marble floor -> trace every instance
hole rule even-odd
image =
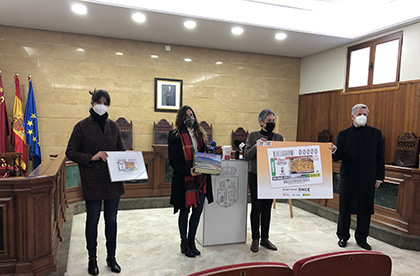
[[[272,217],[270,235],[270,240],[279,247],[279,251],[270,251],[262,247],[258,253],[251,252],[249,248],[251,243],[249,220],[248,225],[246,243],[202,247],[197,242],[197,246],[203,255],[192,258],[188,258],[181,254],[179,246],[180,242],[177,227],[177,215],[173,214],[172,208],[164,208],[129,210],[120,210],[118,214],[118,238],[117,259],[123,271],[119,274],[112,273],[106,266],[105,238],[103,233],[104,225],[102,215],[99,227],[98,248],[98,264],[101,275],[143,275],[158,276],[171,275],[180,276],[206,269],[229,264],[264,261],[285,263],[291,267],[298,260],[313,255],[332,252],[361,249],[354,243],[354,231],[348,245],[345,249],[338,247],[335,234],[336,228],[336,223],[305,211],[293,206],[294,217],[290,219],[288,203],[277,203],[276,208],[272,210]],[[85,213],[73,215],[66,276],[72,276],[87,275],[87,255],[84,234]],[[390,256],[392,260],[392,276],[419,275],[420,267],[420,252],[400,249],[373,238],[367,239],[374,251],[379,251]]]

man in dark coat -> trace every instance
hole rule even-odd
[[[332,145],[333,155],[333,161],[341,160],[340,174],[339,201],[339,214],[337,232],[339,247],[346,247],[347,241],[350,237],[349,231],[351,218],[351,214],[357,214],[357,225],[355,233],[355,238],[358,245],[367,250],[371,250],[371,246],[367,242],[367,238],[369,231],[371,216],[374,212],[374,197],[375,189],[378,188],[384,179],[385,172],[383,144],[381,131],[366,124],[369,109],[365,104],[357,104],[352,109],[351,117],[353,121],[352,126],[338,133],[336,141],[338,146]]]

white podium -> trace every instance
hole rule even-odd
[[[227,244],[238,243],[242,243],[246,242],[247,223],[247,200],[248,184],[247,180],[248,174],[248,162],[244,160],[222,160],[221,175],[212,175],[212,183],[214,202],[210,204],[205,201],[204,209],[202,214],[196,236],[197,241],[203,246]]]

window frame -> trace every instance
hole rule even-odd
[[[403,31],[391,34],[372,40],[348,47],[347,52],[346,80],[345,88],[345,92],[349,92],[365,90],[369,90],[381,88],[393,87],[397,86],[400,78],[401,58],[402,47],[403,37]],[[399,45],[397,58],[398,58],[397,62],[396,75],[395,81],[391,82],[377,84],[373,84],[373,79],[375,68],[375,58],[376,46],[388,42],[395,40],[399,40],[398,46]],[[369,48],[370,53],[369,56],[369,64],[366,65],[369,66],[368,74],[368,78],[367,85],[365,86],[349,87],[350,68],[351,62],[351,56],[352,52],[359,50],[365,48]]]

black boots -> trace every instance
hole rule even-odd
[[[89,260],[88,265],[88,273],[91,275],[97,275],[99,274],[99,270],[97,265],[97,261],[95,260]]]
[[[190,247],[189,242],[189,240],[185,239],[183,239],[182,238],[180,248],[181,246],[181,252],[185,254],[188,257],[195,257],[196,255],[192,250]]]
[[[107,262],[107,266],[110,267],[112,272],[119,273],[121,272],[121,268],[116,261],[115,257],[107,257],[106,262]]]
[[[189,238],[188,241],[189,246],[194,254],[196,255],[200,255],[201,253],[196,247],[195,242],[195,238]]]
[[[107,257],[106,262],[108,267],[110,267],[112,272],[119,273],[121,272],[121,268],[116,261],[115,257]],[[95,260],[89,260],[88,265],[88,273],[91,275],[98,275],[99,273],[99,269],[97,265],[97,261]]]

